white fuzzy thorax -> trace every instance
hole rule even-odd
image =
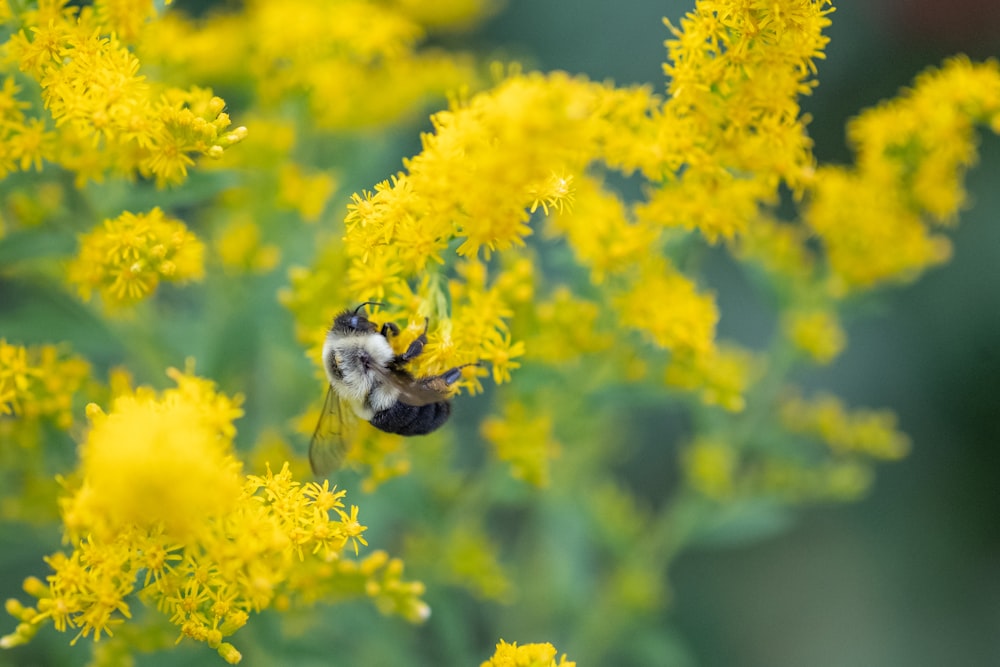
[[[385,337],[379,334],[365,334],[342,336],[329,332],[323,345],[323,362],[328,379],[334,391],[351,405],[353,410],[361,419],[370,420],[375,413],[387,409],[395,403],[399,394],[398,389],[386,383],[381,376],[369,368],[373,366],[385,368],[396,355]],[[342,374],[343,378],[338,378],[331,373],[331,357]],[[363,364],[362,357],[367,357],[369,369]]]

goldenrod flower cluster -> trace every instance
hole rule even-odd
[[[297,597],[308,601],[362,594],[374,598],[382,609],[419,621],[427,615],[420,585],[400,581],[401,564],[380,553],[356,565],[339,565],[347,549],[357,554],[366,527],[358,522],[358,506],[344,507],[344,492],[312,482],[304,484],[294,481],[286,463],[281,472],[242,476],[232,450],[233,421],[242,414],[241,399],[218,393],[211,382],[174,370],[170,374],[178,386],[159,394],[144,388],[116,397],[108,414],[93,404],[87,409],[92,426],[81,448],[78,478],[70,483],[61,504],[67,540],[73,551],[57,553],[46,559],[53,571],[44,583],[32,577],[24,589],[38,600],[34,608],[12,602],[7,607],[22,623],[1,642],[7,647],[28,641],[46,621],[60,631],[77,628],[77,637],[110,635],[131,617],[132,597],[160,610],[178,628],[179,634],[208,644],[230,663],[239,662],[240,652],[224,640],[246,624],[251,614]]]
[[[551,644],[525,644],[519,647],[516,642],[508,643],[501,639],[496,647],[496,651],[490,659],[482,663],[480,667],[575,667],[576,663],[568,660],[564,654],[556,661],[557,651]]]
[[[490,260],[493,254],[517,253],[532,233],[532,214],[553,215],[547,235],[564,240],[597,285],[607,282],[604,307],[656,345],[684,358],[688,369],[720,368],[714,335],[718,314],[714,299],[668,259],[673,227],[697,230],[711,242],[733,238],[755,218],[759,205],[775,203],[781,183],[800,190],[812,168],[808,141],[795,99],[811,87],[812,61],[825,45],[826,3],[787,2],[781,7],[750,7],[718,15],[707,3],[683,20],[670,44],[671,98],[662,102],[646,88],[617,88],[567,76],[512,73],[493,90],[454,102],[451,110],[433,115],[434,133],[423,136],[423,152],[405,162],[406,172],[354,197],[346,219],[345,252],[349,259],[347,301],[380,300],[389,304],[382,317],[407,322],[415,332],[430,318],[428,354],[417,363],[420,372],[481,360],[490,362],[496,382],[506,380],[520,342],[509,337],[509,322],[518,303],[500,292],[503,271],[490,283],[485,265],[469,273],[469,265]],[[638,170],[654,185],[647,201],[631,209],[588,171],[595,165],[628,173]],[[749,369],[728,365],[735,386],[745,387]],[[454,263],[460,276],[445,289],[442,271]],[[743,400],[738,396],[710,400],[737,409]],[[688,382],[693,390],[717,381],[707,374],[702,382]],[[755,67],[766,74],[749,81],[744,72]],[[452,247],[463,262],[447,259]]]
[[[202,21],[193,21],[173,12],[149,27],[139,48],[144,62],[157,63],[171,76],[174,72],[206,81],[241,81],[250,86],[262,110],[277,110],[286,101],[305,102],[310,122],[327,129],[377,126],[411,113],[430,96],[438,96],[467,84],[475,75],[471,60],[435,49],[419,48],[428,31],[427,10],[405,11],[398,3],[361,0],[291,0],[280,5],[264,0],[251,0],[240,13],[217,12]],[[463,4],[464,10],[436,16],[437,27],[466,23],[484,14],[483,2],[433,3],[445,12]],[[182,49],[176,48],[179,40],[185,41]]]
[[[716,407],[733,414],[731,430],[696,438],[684,450],[682,466],[692,487],[713,498],[777,494],[790,500],[855,497],[868,486],[872,452],[844,461],[838,448],[803,466],[782,447],[755,446],[761,436],[743,427],[775,413],[785,376],[794,360],[829,365],[848,344],[839,311],[852,289],[898,278],[945,256],[946,241],[930,239],[894,202],[924,206],[940,223],[953,216],[963,197],[942,189],[961,184],[961,170],[973,161],[972,131],[976,123],[996,124],[997,67],[953,60],[941,73],[922,77],[906,97],[862,116],[852,125],[851,137],[861,154],[857,169],[873,170],[874,178],[844,168],[817,166],[798,100],[815,86],[815,59],[822,58],[832,9],[827,1],[787,0],[780,2],[702,3],[670,29],[667,97],[663,100],[644,87],[620,88],[558,73],[494,72],[500,81],[489,91],[453,99],[449,110],[432,115],[433,132],[423,135],[421,153],[404,161],[405,171],[351,197],[342,241],[329,243],[312,269],[296,271],[284,300],[296,315],[300,335],[316,355],[321,327],[342,305],[377,300],[374,318],[401,324],[400,351],[429,324],[427,349],[411,366],[418,376],[473,361],[486,365],[497,384],[515,381],[524,362],[563,369],[582,360],[587,369],[545,384],[549,396],[560,396],[568,383],[630,382],[649,387],[649,377],[690,394],[709,411]],[[714,293],[698,284],[694,246],[718,245],[742,262],[762,268],[780,300],[781,318],[772,349],[751,350],[715,335],[720,313]],[[574,417],[548,415],[535,387],[504,393],[505,406],[483,422],[481,433],[517,476],[539,486],[549,483],[556,431]],[[549,258],[534,249],[539,230],[547,243],[563,244],[589,279],[590,287],[547,283]],[[646,186],[642,200],[628,203],[609,186],[602,173],[640,174]],[[781,219],[778,214],[784,191],[791,192],[805,224]],[[477,394],[486,369],[469,369],[459,387]],[[932,166],[920,179],[937,185],[915,199],[913,175]],[[782,437],[811,435],[808,430],[770,421]],[[938,148],[952,129],[962,134],[956,149]],[[943,107],[932,102],[941,94],[952,101]],[[854,433],[849,415],[839,422]]]
[[[90,366],[83,358],[69,355],[55,345],[28,347],[9,344],[5,339],[0,339],[0,416],[16,417],[18,421],[10,420],[0,421],[3,426],[12,426],[49,418],[58,428],[67,429],[73,424],[72,408],[74,396],[84,384],[90,373]]]
[[[975,127],[981,124],[1000,132],[1000,63],[994,61],[976,64],[961,56],[947,61],[941,69],[918,76],[912,91],[859,115],[848,127],[848,136],[858,156],[855,168],[824,166],[818,170],[811,184],[811,201],[804,220],[819,237],[828,256],[834,290],[865,290],[885,282],[911,280],[927,267],[949,260],[952,245],[936,230],[952,225],[967,199],[962,184],[965,172],[976,160]]]
[[[106,220],[92,231],[81,237],[79,254],[69,266],[68,277],[78,288],[84,299],[89,299],[94,291],[99,292],[104,303],[111,308],[129,306],[149,296],[161,280],[176,282],[201,279],[204,274],[204,245],[181,221],[167,217],[158,207],[146,213],[135,214],[126,212],[112,220]]]
[[[511,475],[536,486],[547,486],[549,482],[549,460],[556,457],[560,447],[554,440],[552,434],[553,423],[551,415],[529,411],[523,403],[511,402],[505,406],[505,413],[501,416],[488,418],[480,425],[483,438],[493,446],[496,459],[511,464]]]
[[[76,174],[77,184],[102,180],[112,173],[132,178],[139,176],[153,179],[160,185],[182,183],[196,155],[220,157],[225,149],[245,137],[245,129],[229,131],[230,117],[223,112],[224,102],[206,89],[192,88],[186,90],[158,86],[139,73],[140,62],[122,40],[138,37],[138,27],[152,11],[152,3],[115,4],[103,2],[96,9],[67,7],[65,0],[46,0],[35,8],[28,6],[17,18],[26,27],[11,37],[7,47],[13,62],[41,88],[41,101],[52,116],[51,128],[40,118],[26,117],[24,110],[31,104],[18,96],[22,89],[8,76],[0,93],[0,106],[4,111],[4,154],[0,156],[0,175],[18,168],[41,170],[43,161],[53,162]]]
[[[91,389],[91,365],[82,357],[69,353],[65,346],[48,345],[28,346],[12,345],[0,338],[0,516],[6,520],[51,521],[57,516],[56,496],[60,489],[53,476],[57,468],[53,466],[53,459],[65,459],[72,450],[72,443],[67,437],[62,443],[51,434],[72,429],[75,425],[74,406],[79,404],[79,398]]]
[[[909,452],[909,437],[897,431],[896,418],[892,412],[884,410],[848,410],[837,397],[825,393],[808,400],[793,394],[783,399],[779,415],[783,424],[790,432],[817,437],[835,452],[841,454],[858,454],[880,459],[892,460],[901,458]]]

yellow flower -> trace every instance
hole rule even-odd
[[[737,259],[759,263],[769,273],[776,277],[776,281],[793,289],[812,278],[815,268],[815,257],[807,246],[807,231],[800,225],[784,223],[761,215],[748,225],[746,231],[735,241],[734,248]]]
[[[80,252],[69,268],[69,281],[76,284],[83,298],[89,299],[93,290],[98,290],[107,306],[113,308],[131,305],[149,296],[155,289],[160,280],[181,282],[200,279],[203,274],[203,260],[204,246],[179,220],[169,218],[157,207],[146,213],[134,214],[128,211],[114,219],[105,220],[103,224],[81,238]]]
[[[695,354],[683,353],[674,355],[666,371],[665,380],[669,386],[696,392],[705,405],[717,405],[730,412],[741,412],[745,407],[747,390],[760,372],[760,361],[750,352],[732,344],[722,344],[705,354]]]
[[[942,69],[921,74],[913,89],[856,117],[848,127],[849,138],[858,155],[856,168],[824,167],[818,171],[810,186],[811,200],[804,219],[824,243],[834,275],[846,289],[865,289],[887,281],[910,280],[926,268],[948,260],[951,248],[947,239],[932,233],[932,225],[950,224],[967,199],[961,185],[965,171],[975,160],[974,124],[994,122],[1000,115],[1000,64],[994,61],[976,65],[961,57],[946,62]]]
[[[348,514],[338,509],[337,511],[341,519],[342,526],[341,529],[342,533],[349,543],[353,545],[355,555],[358,555],[358,543],[367,546],[367,542],[361,534],[368,527],[360,525],[358,521],[358,507],[352,504],[350,514]]]
[[[828,394],[822,394],[811,400],[793,394],[784,398],[780,407],[779,416],[784,427],[790,432],[814,436],[826,443],[832,451],[838,454],[855,453],[878,459],[895,460],[903,457],[909,450],[909,439],[896,429],[896,416],[887,410],[847,410],[840,399]]]
[[[14,134],[7,139],[7,148],[10,152],[10,158],[16,162],[22,171],[26,171],[33,167],[37,171],[42,171],[43,161],[52,159],[55,135],[47,129],[45,123],[40,119],[32,119],[18,127]]]
[[[337,186],[335,178],[329,173],[324,171],[309,173],[298,165],[291,163],[282,166],[279,176],[279,199],[282,205],[297,210],[305,222],[310,223],[315,222],[323,212],[327,202]]]
[[[586,178],[581,180],[576,196],[576,203],[571,210],[558,210],[559,214],[553,217],[548,230],[550,236],[562,235],[573,250],[578,262],[590,269],[592,280],[600,285],[607,276],[623,273],[639,263],[658,247],[659,230],[648,224],[630,223],[626,216],[624,204],[618,197],[605,190],[592,179]]]
[[[707,354],[714,349],[714,334],[718,313],[714,300],[710,295],[700,294],[692,280],[660,261],[650,260],[643,264],[627,290],[617,293],[614,303],[621,314],[621,323],[641,332],[650,338],[657,346],[680,353]]]
[[[418,621],[427,617],[422,584],[401,581],[402,564],[382,556],[354,567],[333,568],[347,548],[366,544],[356,505],[344,511],[343,492],[324,484],[295,482],[286,463],[280,473],[241,478],[232,447],[240,401],[218,393],[211,382],[177,371],[170,371],[178,386],[159,395],[146,388],[116,396],[107,415],[93,404],[89,410],[92,426],[81,448],[81,466],[61,505],[70,554],[58,553],[46,559],[53,571],[45,584],[29,579],[24,589],[38,599],[37,608],[7,605],[23,624],[0,642],[5,647],[27,642],[42,623],[50,620],[59,632],[78,627],[78,637],[110,635],[131,617],[130,598],[141,588],[141,600],[163,612],[184,636],[207,643],[227,661],[239,661],[239,650],[221,640],[246,625],[250,615],[297,594],[321,598],[318,582],[325,582],[324,596],[369,595],[381,606]]]
[[[498,384],[511,381],[511,371],[521,366],[513,359],[524,354],[525,346],[523,341],[512,343],[510,332],[499,335],[493,334],[483,346],[480,358],[490,364],[494,381]]]
[[[505,404],[503,417],[489,417],[482,422],[480,429],[483,438],[493,445],[495,458],[510,464],[513,476],[537,487],[546,487],[550,480],[550,461],[558,456],[561,448],[553,436],[553,419],[549,412],[529,409],[523,402],[513,401]]]
[[[11,345],[0,338],[0,415],[13,415],[25,420],[51,418],[60,428],[67,429],[72,425],[72,400],[91,373],[89,364],[81,358],[67,355],[61,348],[51,345],[27,347]]]
[[[657,226],[674,227],[700,231],[708,242],[714,243],[720,239],[731,240],[746,232],[756,217],[758,208],[763,203],[773,204],[777,199],[773,182],[765,178],[735,177],[728,172],[716,172],[700,173],[693,171],[675,181],[666,183],[655,190],[649,200],[636,207],[636,217],[654,230]]]
[[[108,28],[126,42],[131,43],[136,42],[145,23],[156,15],[156,6],[153,0],[95,0],[94,7],[98,18],[102,24]],[[170,5],[169,0],[165,4]]]
[[[686,182],[731,183],[745,203],[735,205],[744,212],[754,199],[772,200],[778,179],[783,179],[797,191],[811,164],[810,143],[798,105],[798,96],[809,93],[814,84],[815,58],[821,58],[828,39],[822,32],[829,24],[828,0],[813,1],[791,0],[755,0],[739,3],[698,2],[676,27],[665,20],[674,37],[667,42],[669,56],[663,70],[669,78],[670,97],[663,107],[664,140],[689,166],[680,179],[681,191],[687,189]],[[696,216],[692,222],[711,239],[715,234],[724,235],[741,223],[727,215],[722,206],[733,204],[728,193],[719,190],[726,202],[718,207],[707,201],[709,217]],[[726,178],[721,170],[752,175],[745,190],[737,179]]]
[[[820,364],[826,364],[833,360],[846,346],[846,334],[833,314],[824,310],[799,310],[786,314],[784,322],[786,333],[795,347],[806,352],[813,360]]]
[[[555,210],[561,212],[571,206],[574,199],[573,178],[571,174],[561,175],[553,173],[545,183],[532,190],[530,194],[534,198],[528,211],[533,214],[540,206],[548,216],[550,207]]]
[[[728,500],[736,490],[739,456],[735,449],[727,443],[707,438],[700,438],[683,450],[682,462],[685,478],[692,488],[704,495],[715,500]]]
[[[290,0],[279,7],[267,2],[251,2],[239,13],[218,12],[197,22],[172,13],[147,27],[140,44],[143,61],[177,70],[192,80],[237,81],[251,88],[261,106],[275,109],[287,101],[305,102],[311,121],[321,128],[334,129],[381,126],[413,113],[430,97],[439,97],[476,79],[476,67],[471,58],[421,47],[425,29],[410,15],[393,6],[355,0]],[[483,6],[469,8],[469,17],[486,12]]]
[[[18,115],[24,103],[0,103],[12,117],[5,118],[9,153],[0,163],[0,170],[39,168],[49,160],[75,173],[78,187],[90,180],[100,181],[109,173],[131,177],[142,176],[152,178],[161,186],[183,182],[195,156],[219,157],[230,146],[246,137],[246,128],[229,129],[230,119],[223,111],[225,102],[203,89],[182,90],[163,86],[140,73],[140,61],[124,43],[136,39],[147,18],[155,12],[152,1],[126,2],[119,0],[99,0],[93,8],[65,7],[61,0],[26,9],[19,17],[26,28],[10,38],[10,56],[41,88],[41,98],[54,127],[39,118],[25,123]],[[10,97],[19,92],[12,86],[4,91]]]
[[[924,268],[947,261],[951,255],[951,244],[945,237],[929,233],[918,213],[910,209],[901,198],[902,194],[890,184],[838,167],[823,167],[818,170],[810,204],[805,219],[823,242],[827,258],[834,275],[847,290],[869,288],[886,281],[912,280]]]
[[[239,467],[231,452],[232,419],[242,414],[237,405],[208,391],[186,392],[184,387],[193,381],[177,374],[181,387],[168,391],[162,401],[147,391],[115,398],[109,415],[93,404],[87,409],[92,425],[80,452],[84,491],[64,508],[68,517],[74,518],[71,530],[97,531],[99,539],[111,541],[117,533],[129,526],[152,527],[161,525],[170,537],[185,539],[198,532],[207,515],[222,516],[231,510],[239,494]]]
[[[557,651],[551,644],[545,643],[526,644],[519,647],[516,642],[509,644],[502,639],[497,645],[494,655],[488,660],[482,663],[480,667],[575,667],[577,663],[567,660],[565,655],[561,656],[557,663],[556,659]]]
[[[530,333],[525,346],[526,358],[549,364],[565,364],[585,354],[605,351],[612,347],[614,340],[613,328],[601,327],[599,306],[591,301],[576,298],[568,287],[560,286],[554,291],[549,300],[539,302],[535,307],[536,322],[528,329]]]
[[[265,273],[275,268],[281,258],[281,249],[278,245],[262,242],[260,226],[248,215],[233,218],[223,226],[215,240],[214,245],[220,260],[225,267],[233,270]]]

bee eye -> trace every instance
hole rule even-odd
[[[354,329],[358,329],[359,327],[359,316],[356,315],[350,318],[350,326]]]

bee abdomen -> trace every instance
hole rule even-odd
[[[418,406],[411,406],[398,401],[390,407],[374,414],[370,421],[373,426],[385,432],[407,436],[422,435],[432,432],[440,427],[449,418],[451,406],[449,402],[445,401]]]

